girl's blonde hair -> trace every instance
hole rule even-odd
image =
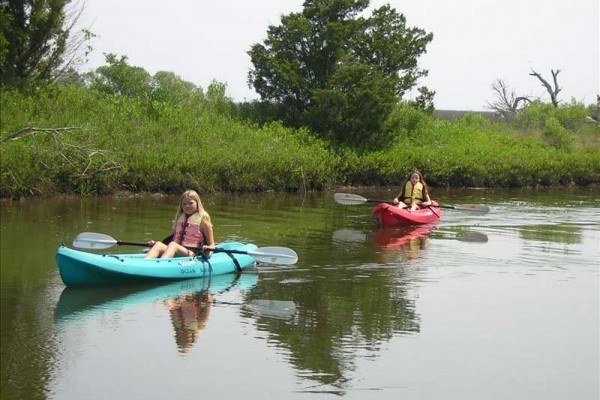
[[[178,220],[183,212],[183,208],[182,203],[185,198],[189,198],[196,201],[201,224],[204,221],[207,225],[212,226],[210,215],[204,209],[199,195],[196,191],[192,190],[186,190],[182,195],[179,200],[179,204],[174,221],[173,229],[175,229]]]

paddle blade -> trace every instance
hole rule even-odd
[[[298,256],[294,250],[288,248],[282,247],[261,247],[251,251],[248,251],[248,255],[252,256],[259,262],[267,263],[271,264],[292,265],[296,263],[298,259]]]
[[[369,200],[359,195],[358,195],[346,193],[335,193],[334,196],[335,201],[340,204],[347,205],[356,205],[365,203]]]
[[[73,242],[73,246],[75,247],[87,249],[104,249],[109,248],[115,246],[118,242],[113,238],[107,235],[99,233],[89,232],[83,232],[78,235]]]

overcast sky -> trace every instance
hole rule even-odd
[[[408,26],[419,27],[435,35],[418,64],[429,71],[429,76],[419,81],[419,86],[424,85],[436,91],[435,106],[439,109],[468,110],[486,110],[487,102],[495,99],[490,86],[500,77],[518,94],[550,100],[537,78],[528,75],[532,68],[551,82],[551,69],[560,69],[559,84],[563,89],[558,98],[566,102],[573,98],[586,104],[594,104],[600,89],[600,21],[599,0],[404,0],[372,1],[371,8],[388,3],[406,16]],[[281,15],[301,11],[303,0],[85,0],[85,9],[81,22],[98,36],[91,43],[94,49],[84,70],[92,69],[105,64],[103,52],[127,56],[130,64],[141,67],[153,74],[159,71],[170,71],[205,89],[213,79],[227,84],[227,95],[237,101],[257,99],[258,95],[247,84],[247,73],[251,66],[247,52],[254,43],[263,42],[269,25],[279,25]]]

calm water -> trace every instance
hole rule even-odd
[[[283,246],[295,249],[300,259],[294,267],[263,265],[242,275],[147,286],[125,286],[84,290],[65,289],[59,277],[53,254],[60,244],[70,244],[78,233],[88,231],[108,234],[119,240],[140,241],[167,236],[178,199],[166,197],[99,199],[70,199],[1,203],[1,399],[218,399],[261,398],[266,394],[279,400],[335,398],[356,399],[566,399],[595,400],[599,399],[600,273],[600,188],[571,190],[435,192],[441,204],[483,203],[492,209],[486,216],[447,209],[437,230],[425,239],[416,232],[376,229],[369,218],[373,204],[343,206],[333,202],[333,193],[302,195],[267,194],[240,196],[207,196],[203,200],[214,221],[217,240],[251,241],[259,246]],[[354,190],[367,198],[393,198],[393,192]],[[111,252],[140,252],[136,247],[114,247]]]

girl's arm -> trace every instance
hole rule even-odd
[[[422,206],[428,206],[432,204],[432,202],[428,192],[427,188],[424,188],[424,194],[423,199],[424,197],[424,203],[423,201]]]
[[[215,244],[213,228],[212,224],[207,223],[206,221],[202,221],[201,226],[200,228],[205,239],[205,246],[210,248],[214,248]],[[207,259],[213,253],[209,251],[205,251],[204,254]]]

